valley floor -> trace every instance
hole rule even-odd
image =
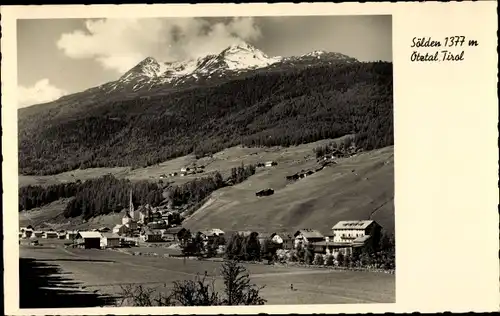
[[[133,256],[114,251],[103,250],[66,249],[59,246],[40,248],[20,246],[20,259],[23,264],[49,265],[53,267],[50,277],[61,282],[53,281],[52,287],[59,291],[63,288],[84,291],[87,295],[96,294],[102,295],[87,300],[89,305],[109,304],[109,297],[118,295],[121,285],[134,284],[155,287],[160,291],[171,286],[173,281],[185,279],[192,279],[198,274],[202,274],[206,271],[209,276],[215,278],[216,288],[220,290],[222,283],[219,272],[221,263],[204,261],[138,256]],[[321,269],[248,264],[251,280],[258,285],[266,285],[261,294],[269,304],[320,304],[393,303],[395,299],[395,275],[382,273],[349,271],[338,271]],[[21,287],[27,287],[27,283],[33,282],[26,273],[21,272]],[[22,302],[32,303],[26,296]],[[73,281],[63,281],[62,276]],[[289,289],[292,283],[295,290]]]

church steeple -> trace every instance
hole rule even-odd
[[[129,213],[130,217],[134,218],[133,217],[134,213],[134,208],[132,196],[132,190],[130,190],[129,205]]]

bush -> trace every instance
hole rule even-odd
[[[344,264],[344,256],[343,254],[339,252],[337,256],[336,261],[337,261],[339,266],[343,266]]]
[[[331,255],[328,255],[325,261],[325,264],[328,266],[333,266],[334,264],[334,256],[330,254]]]
[[[324,265],[324,260],[323,255],[319,254],[316,254],[314,258],[313,264],[316,265]]]
[[[222,266],[222,275],[225,287],[224,292],[225,296],[215,291],[214,278],[210,283],[206,272],[201,278],[198,274],[194,280],[174,281],[173,288],[170,293],[166,295],[159,292],[157,288],[146,288],[141,285],[134,287],[130,285],[121,287],[122,291],[120,295],[122,299],[119,305],[138,306],[205,306],[228,305],[263,305],[267,301],[260,296],[260,291],[263,287],[258,287],[254,284],[250,283],[249,275],[245,267],[234,261],[225,261]]]

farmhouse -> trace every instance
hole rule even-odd
[[[352,220],[350,221],[340,221],[332,227],[333,237],[333,242],[338,243],[349,243],[364,244],[369,237],[365,236],[371,236],[380,233],[381,227],[379,224],[372,220]]]
[[[76,237],[78,233],[77,231],[67,231],[65,237],[67,238],[65,239],[71,240],[76,239]]]
[[[123,225],[116,225],[113,229],[113,231],[112,231],[114,234],[123,235],[127,234],[130,230],[127,226]]]
[[[83,248],[87,249],[91,249],[93,248],[98,249],[100,248],[101,240],[101,233],[97,232],[92,232],[87,231],[83,232],[79,232],[76,237],[78,245]]]
[[[161,232],[153,230],[154,229],[145,228],[142,233],[141,236],[142,239],[146,242],[159,242],[163,241],[162,235]]]
[[[274,194],[274,190],[272,189],[266,189],[256,192],[256,196],[258,197],[269,196]]]
[[[166,229],[167,227],[166,221],[160,220],[158,221],[151,222],[147,224],[147,227],[151,229]]]
[[[46,231],[45,233],[44,231],[43,238],[48,239],[57,239],[58,237],[58,233],[54,231]]]
[[[120,236],[112,233],[102,233],[101,236],[100,242],[101,248],[115,248],[120,247]]]
[[[34,233],[33,229],[25,228],[26,229],[21,229],[22,234],[22,238],[30,238],[33,234]]]
[[[215,228],[213,229],[201,231],[200,232],[203,238],[209,240],[209,241],[219,237],[225,235],[224,231],[223,231],[219,229]]]
[[[311,229],[302,229],[297,231],[294,235],[295,240],[294,241],[294,247],[296,247],[300,244],[304,246],[310,244],[324,240],[324,237],[319,231]]]
[[[173,241],[177,241],[181,239],[182,237],[187,231],[185,228],[179,227],[173,227],[165,230],[164,235],[166,240]]]
[[[273,161],[268,161],[265,163],[265,167],[269,167],[276,166],[277,164],[277,162]]]
[[[32,238],[42,238],[44,234],[44,232],[42,231],[34,231],[31,237]]]
[[[182,172],[180,173],[186,173],[190,171],[190,168],[188,167],[182,167],[180,171]]]

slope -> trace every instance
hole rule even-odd
[[[393,146],[359,154],[304,178],[288,185],[284,176],[305,168],[303,165],[284,164],[278,165],[275,169],[263,170],[237,186],[225,188],[215,192],[205,206],[191,216],[183,225],[192,230],[211,228],[219,228],[225,230],[249,230],[262,231],[285,230],[291,232],[301,228],[314,228],[328,234],[332,226],[340,220],[373,218],[390,231],[394,230],[394,181]],[[255,196],[255,191],[272,187],[275,191],[274,195],[259,198]]]
[[[392,63],[346,63],[258,74],[219,85],[179,91],[174,93],[122,100],[110,98],[94,103],[87,100],[86,93],[81,96],[71,96],[59,101],[59,105],[49,105],[46,112],[41,105],[20,112],[19,131],[19,167],[21,174],[55,174],[70,170],[100,167],[144,167],[189,154],[206,155],[240,144],[251,146],[289,146],[355,133],[359,136],[358,146],[368,149],[392,145]]]

